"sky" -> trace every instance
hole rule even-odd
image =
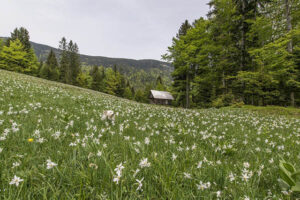
[[[187,19],[191,22],[201,17],[205,17],[209,9],[207,4],[209,0],[2,0],[0,8],[0,36],[9,36],[14,28],[23,26],[29,31],[31,41],[48,45],[54,47],[58,47],[58,42],[63,36],[76,42],[79,47],[80,53],[88,55],[112,57],[117,58],[146,59],[161,59],[161,55],[167,53],[167,47],[172,44],[172,39],[176,34],[181,24]]]

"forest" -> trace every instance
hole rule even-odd
[[[160,75],[160,70],[156,71],[153,69],[147,73],[143,70],[137,70],[134,68],[130,68],[126,70],[115,65],[113,67],[95,66],[86,65],[80,61],[79,47],[76,43],[63,37],[59,43],[59,59],[52,48],[47,56],[46,61],[38,60],[30,41],[29,31],[23,27],[14,29],[10,37],[5,40],[0,40],[0,68],[30,75],[54,81],[58,81],[64,83],[94,90],[136,101],[147,103],[149,94],[151,89],[166,90],[166,86],[164,86],[163,79]],[[156,73],[157,77],[153,80],[153,77]]]
[[[164,59],[172,63],[174,67],[172,88],[176,101],[176,105],[186,107],[219,107],[231,105],[240,105],[247,104],[259,106],[273,105],[288,106],[296,106],[300,104],[300,23],[300,0],[211,0],[209,4],[210,10],[206,18],[200,18],[191,23],[187,20],[182,24],[167,53],[163,55]]]

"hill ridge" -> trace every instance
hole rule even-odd
[[[165,62],[153,59],[140,59],[122,58],[102,56],[89,55],[85,54],[80,54],[80,58],[82,63],[85,65],[95,65],[99,66],[110,67],[114,65],[117,65],[121,67],[132,67],[138,69],[143,69],[147,71],[148,69],[157,68],[166,71],[169,75],[172,70],[172,67],[170,63]],[[47,57],[47,56],[51,49],[55,52],[58,57],[60,56],[60,50],[58,48],[43,44],[31,41],[30,41],[39,60],[41,61],[45,61]],[[8,37],[0,37],[1,38],[5,39]]]

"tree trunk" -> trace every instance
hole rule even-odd
[[[291,102],[291,106],[294,107],[295,107],[295,95],[293,91],[292,91],[290,95]]]
[[[225,76],[225,72],[223,69],[222,76],[222,82],[223,90],[223,94],[226,94],[226,89]]]
[[[246,1],[242,0],[242,19],[241,36],[241,57],[240,70],[244,70],[245,56],[245,23],[244,25],[245,21],[245,9],[246,7],[245,2]]]
[[[292,29],[292,25],[291,8],[291,1],[289,0],[285,0],[285,5],[286,9],[285,14],[286,14],[287,32],[289,33]],[[294,91],[292,90],[290,94],[291,106],[293,107],[295,106]],[[291,39],[288,44],[288,51],[289,53],[293,53],[293,44]]]
[[[190,107],[190,103],[189,100],[190,102],[189,95],[189,74],[187,71],[186,80],[186,108],[189,108]]]
[[[286,13],[284,14],[286,14],[287,28],[287,32],[290,32],[292,29],[292,24],[291,9],[290,0],[285,0]],[[293,46],[292,39],[288,44],[288,50],[291,54],[293,51]]]

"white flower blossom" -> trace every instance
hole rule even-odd
[[[12,185],[16,185],[18,188],[18,186],[20,183],[21,182],[24,180],[19,177],[16,176],[16,174],[9,184]]]

